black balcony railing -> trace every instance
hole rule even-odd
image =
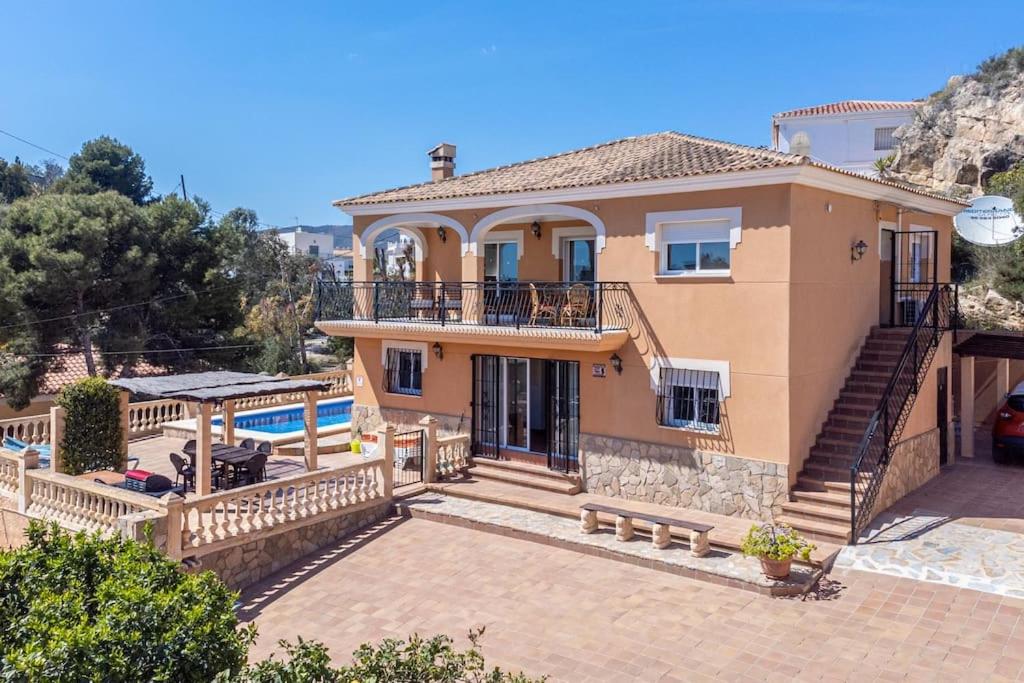
[[[597,332],[628,329],[632,321],[631,295],[627,284],[619,282],[398,282],[394,281],[366,282],[320,281],[317,290],[317,320],[393,321],[455,325],[475,325],[526,328],[553,328],[588,329]]]

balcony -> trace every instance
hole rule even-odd
[[[316,326],[329,335],[382,338],[400,335],[404,338],[428,340],[444,339],[469,343],[524,343],[536,348],[576,348],[581,350],[606,351],[620,348],[627,336],[632,320],[632,301],[628,284],[619,282],[405,282],[401,281],[357,282],[320,281],[318,285],[316,304]]]

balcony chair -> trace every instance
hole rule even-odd
[[[266,476],[266,470],[267,454],[259,452],[252,457],[252,458],[236,467],[234,473],[234,485],[246,485],[252,483],[257,483],[263,481]]]
[[[582,321],[588,316],[590,311],[591,293],[590,288],[586,285],[577,283],[571,286],[566,293],[566,303],[563,307],[561,313],[561,324],[570,326],[574,326]]]
[[[441,289],[443,296],[443,301],[439,301],[440,314],[444,315],[446,320],[462,321],[462,304],[463,289],[461,284],[457,283],[443,283]]]
[[[262,441],[264,442],[259,443],[256,449],[258,452],[267,454],[268,456],[272,454],[273,446],[271,442],[267,441]]]
[[[529,289],[531,308],[528,324],[532,326],[536,324],[537,320],[542,316],[547,317],[553,325],[558,315],[558,306],[547,303],[543,303],[539,292],[532,282],[529,285]]]
[[[169,455],[170,460],[175,470],[176,476],[174,482],[174,486],[183,485],[186,492],[190,489],[195,490],[195,472],[192,466],[188,464],[183,456],[172,451]]]
[[[251,450],[255,448],[255,440],[252,438],[245,438],[240,442],[239,447],[245,449],[249,449]]]

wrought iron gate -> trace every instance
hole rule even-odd
[[[913,327],[924,312],[924,305],[937,281],[938,266],[937,251],[938,231],[894,231],[891,246],[891,275],[892,291],[889,313],[889,326],[906,327]]]
[[[579,470],[578,450],[579,444],[579,363],[575,361],[548,360],[546,366],[549,403],[548,409],[549,419],[548,469],[564,472],[575,472]]]
[[[424,479],[425,459],[425,430],[420,429],[402,433],[396,433],[394,437],[394,487],[398,488],[404,486],[422,483]]]
[[[499,410],[500,406],[500,360],[498,356],[490,355],[475,355],[471,358],[473,363],[472,436],[472,451],[475,456],[495,459],[499,458],[500,430]]]

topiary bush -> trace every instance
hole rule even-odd
[[[120,410],[119,391],[101,378],[94,377],[81,380],[65,386],[56,399],[56,404],[66,410],[64,436],[60,445],[65,472],[73,475],[104,469],[117,469],[121,465],[123,441]]]
[[[4,631],[0,643],[0,679],[7,681],[107,682],[152,681],[211,681],[222,672],[236,673],[242,670],[256,629],[240,628],[232,607],[238,598],[213,573],[187,574],[153,547],[117,537],[105,539],[80,533],[73,536],[55,526],[48,527],[33,521],[28,530],[28,543],[18,550],[0,553],[0,622]]]

